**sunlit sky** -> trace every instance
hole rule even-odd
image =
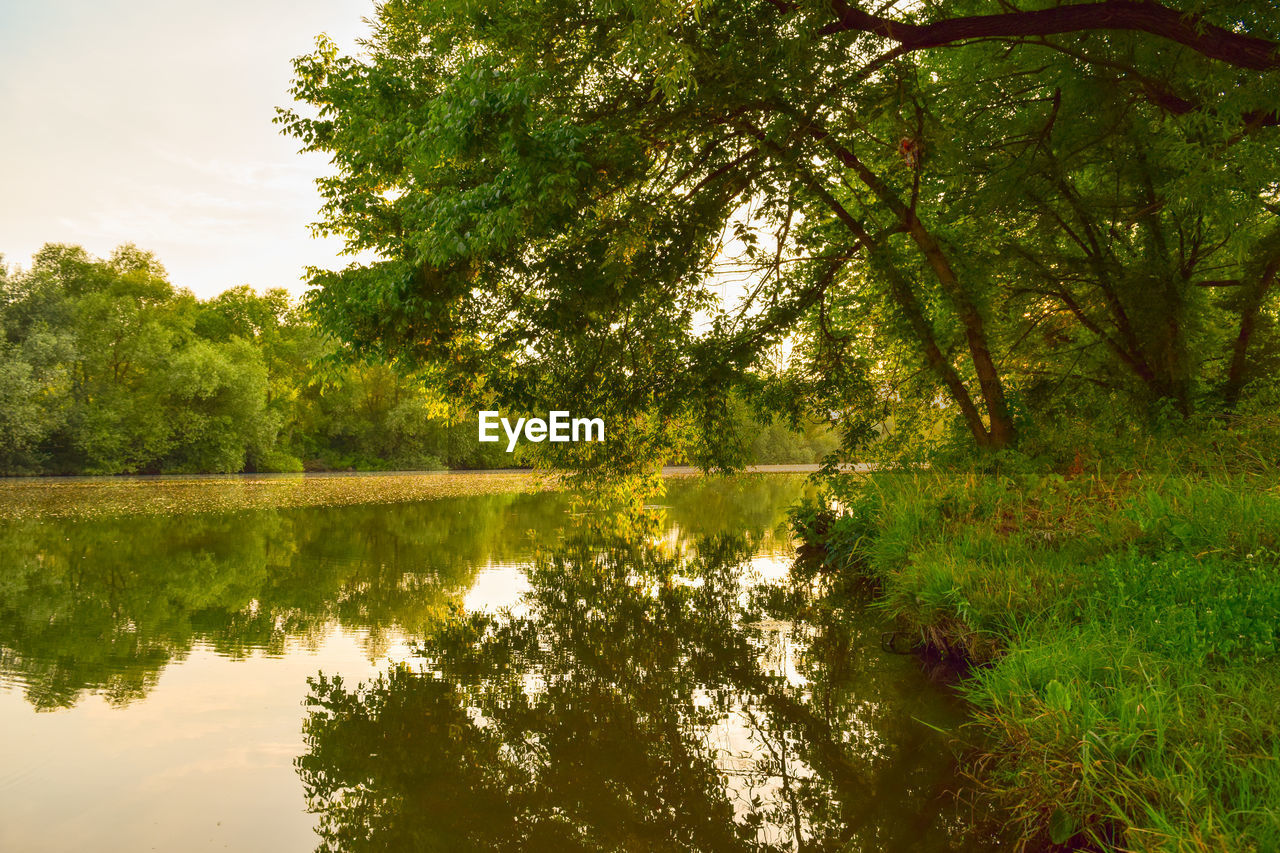
[[[310,50],[317,34],[327,33],[346,51],[368,30],[362,19],[373,13],[372,0],[227,0],[192,3],[169,0],[0,0],[0,252],[8,265],[28,266],[30,257],[44,242],[74,242],[103,257],[120,243],[132,242],[159,255],[174,284],[206,297],[238,284],[303,291],[303,267],[335,265],[340,243],[313,239],[307,226],[317,218],[319,197],[312,181],[327,168],[323,157],[297,154],[297,142],[281,136],[272,121],[275,107],[289,105],[290,59]]]

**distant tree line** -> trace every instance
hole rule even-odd
[[[520,462],[499,445],[478,443],[474,411],[456,411],[424,392],[421,379],[388,363],[353,361],[339,344],[324,334],[284,289],[259,292],[242,285],[205,300],[172,285],[156,256],[127,244],[101,260],[77,246],[50,244],[37,253],[28,269],[17,271],[0,264],[0,472],[8,474],[63,474],[289,472],[308,470],[482,468],[507,467]],[[739,410],[739,437],[756,461],[808,462],[831,450],[830,430],[809,424],[806,431],[756,421],[745,405]]]

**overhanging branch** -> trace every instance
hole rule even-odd
[[[942,46],[975,39],[1032,37],[1102,30],[1115,30],[1143,32],[1184,45],[1206,57],[1240,68],[1267,71],[1280,69],[1280,45],[1273,40],[1242,34],[1208,23],[1200,15],[1184,13],[1153,2],[1134,2],[1130,0],[1105,0],[1095,3],[1070,4],[1047,9],[951,18],[925,24],[904,23],[877,15],[851,5],[845,0],[833,0],[832,8],[838,19],[819,30],[823,35],[851,31],[877,34],[901,45],[895,53]]]

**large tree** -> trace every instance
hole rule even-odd
[[[521,407],[574,406],[604,412],[649,450],[675,415],[699,415],[711,434],[727,406],[727,388],[766,373],[775,344],[798,334],[801,401],[854,425],[912,398],[956,417],[979,447],[1002,448],[1015,442],[1019,409],[1076,391],[1076,379],[1145,405],[1168,400],[1185,413],[1212,395],[1233,402],[1257,365],[1273,315],[1277,54],[1280,15],[1271,3],[1200,3],[1185,7],[1115,1],[1021,9],[994,2],[937,2],[890,13],[844,3],[747,0],[687,4],[535,0],[503,5],[395,0],[379,5],[371,37],[358,56],[341,56],[330,42],[297,61],[294,95],[305,107],[279,118],[304,147],[332,157],[320,227],[377,260],[315,275],[314,309],[356,350],[425,367],[452,393]]]

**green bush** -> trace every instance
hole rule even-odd
[[[272,449],[262,454],[258,459],[255,466],[256,471],[262,473],[303,473],[304,465],[301,459],[286,452],[276,449]]]

